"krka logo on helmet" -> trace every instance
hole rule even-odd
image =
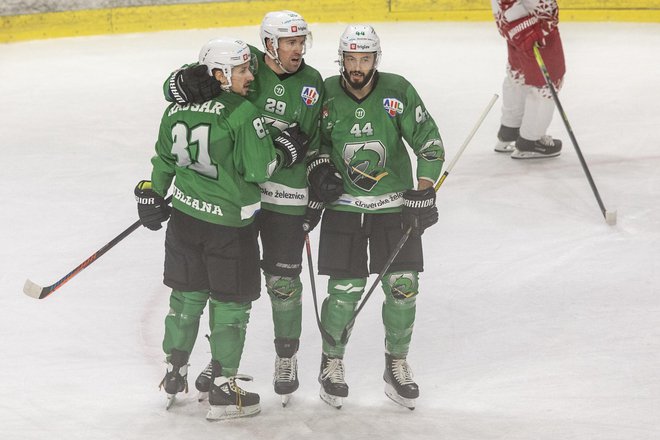
[[[394,117],[398,114],[402,114],[404,109],[403,103],[395,98],[385,98],[383,101],[384,108],[390,117]]]
[[[306,106],[311,107],[317,102],[319,98],[319,94],[316,88],[309,86],[305,86],[302,90],[301,95],[302,99]]]

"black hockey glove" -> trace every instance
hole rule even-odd
[[[280,133],[273,141],[274,146],[278,151],[278,155],[281,165],[287,168],[303,161],[308,151],[310,139],[305,133],[301,131],[298,125],[292,125]]]
[[[325,203],[331,203],[337,200],[344,192],[343,179],[330,159],[328,155],[321,155],[310,162],[307,167],[307,177],[311,191],[313,191],[317,199]]]
[[[179,104],[202,103],[218,96],[222,90],[219,82],[213,76],[209,76],[206,65],[198,65],[197,66],[187,67],[176,71],[170,76],[169,83],[169,92],[174,101]]]
[[[170,206],[165,202],[164,198],[152,190],[151,181],[143,180],[136,185],[134,192],[140,221],[142,225],[153,231],[161,229],[161,223],[165,221],[169,218],[171,210]]]
[[[324,206],[323,202],[319,201],[310,189],[309,194],[310,196],[308,202],[302,226],[305,233],[309,233],[317,226],[320,221]]]
[[[408,190],[403,193],[403,206],[401,214],[402,224],[402,228],[405,232],[411,227],[411,234],[415,236],[420,236],[429,227],[438,222],[438,212],[435,203],[436,197],[436,193],[433,187],[422,190]]]

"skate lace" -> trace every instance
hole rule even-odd
[[[392,363],[391,368],[392,373],[397,382],[402,385],[413,384],[413,374],[411,369],[409,365],[405,359],[393,359]]]
[[[235,395],[235,403],[238,408],[242,408],[243,405],[242,398],[244,396],[248,393],[237,385],[236,380],[240,380],[249,381],[253,380],[252,376],[240,374],[235,375],[237,376],[233,376],[226,378],[230,389]]]
[[[545,135],[541,137],[538,142],[545,146],[554,146],[554,141],[552,137],[553,136]]]
[[[275,366],[275,382],[291,382],[295,380],[296,376],[297,366],[297,361],[295,355],[290,358],[282,358],[278,356],[276,357]]]
[[[344,383],[344,369],[343,360],[339,358],[329,358],[326,365],[323,370],[321,376],[321,380],[329,379],[331,383]]]
[[[159,390],[163,388],[167,379],[175,375],[181,377],[182,380],[184,380],[184,389],[187,394],[188,388],[187,381],[185,381],[189,364],[181,365],[183,366],[178,367],[175,373],[175,368],[173,364],[165,360],[166,366],[167,364],[166,374],[159,384]]]
[[[211,378],[212,376],[212,362],[209,362],[205,368],[200,374],[200,376],[205,376],[203,377]]]

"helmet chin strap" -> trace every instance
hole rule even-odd
[[[274,55],[268,50],[266,50],[266,54],[269,58],[273,60],[282,71],[287,74],[291,74],[295,72],[290,72],[284,67],[279,58],[279,54],[278,56],[277,51],[278,46],[276,42],[271,39],[270,39],[273,49]]]
[[[356,90],[361,90],[365,87],[370,84],[373,79],[376,69],[371,69],[366,76],[366,78],[364,82],[363,82],[361,86],[357,87],[350,81],[350,76],[346,69],[344,68],[342,72],[342,75],[344,79],[350,87]]]

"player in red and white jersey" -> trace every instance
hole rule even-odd
[[[552,96],[534,56],[533,47],[537,43],[556,91],[560,89],[565,73],[564,55],[558,27],[558,8],[556,0],[491,0],[493,11],[499,32],[506,40],[508,53],[507,74],[503,83],[503,102],[501,124],[498,134],[498,141],[494,151],[512,153],[512,158],[521,159],[554,157],[561,153],[562,141],[554,139],[546,133],[552,119],[555,107]]]

